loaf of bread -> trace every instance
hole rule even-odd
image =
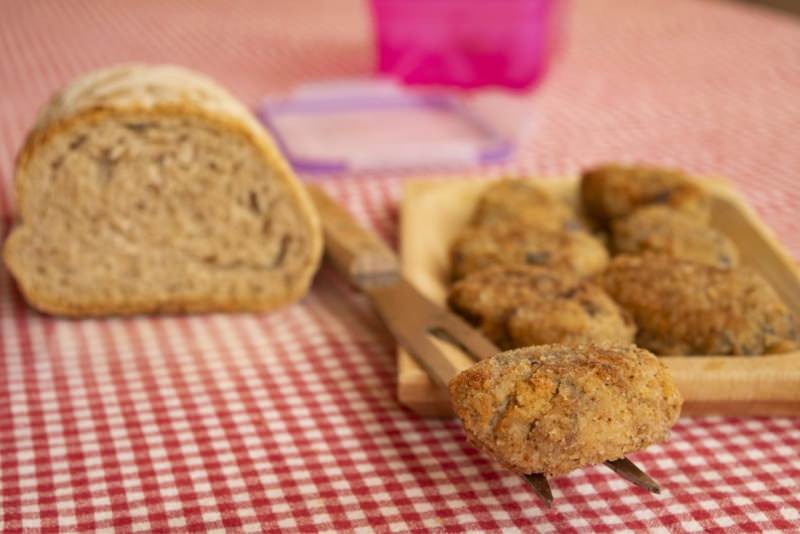
[[[209,78],[175,66],[125,65],[89,73],[60,92],[42,110],[19,155],[15,179],[19,220],[4,246],[4,259],[29,304],[45,312],[68,315],[89,315],[203,311],[266,311],[291,302],[304,295],[320,260],[322,244],[321,228],[312,203],[268,135],[242,104]]]

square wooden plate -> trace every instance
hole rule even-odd
[[[760,356],[671,356],[662,358],[670,368],[685,399],[684,415],[800,415],[800,351]],[[455,236],[466,223],[480,194],[490,182],[469,180],[429,181],[411,181],[406,184],[401,211],[401,257],[404,274],[420,291],[435,302],[445,306],[447,275],[449,271],[449,247]],[[800,271],[772,234],[738,195],[722,181],[705,179],[702,183],[712,196],[712,226],[728,235],[740,249],[743,263],[758,271],[778,292],[790,308],[800,317]],[[398,397],[400,402],[423,416],[434,417],[453,416],[447,394],[435,387],[421,368],[402,350],[398,352]],[[541,185],[577,206],[577,182],[573,180],[540,180]],[[448,357],[465,367],[470,365],[468,358],[456,349],[440,342]]]

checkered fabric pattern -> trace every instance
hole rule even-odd
[[[88,529],[131,531],[371,531],[486,531],[599,532],[800,531],[800,419],[682,418],[669,442],[632,456],[666,488],[659,496],[635,489],[602,467],[584,469],[553,481],[556,504],[544,509],[519,478],[498,468],[467,444],[457,422],[420,419],[395,403],[394,344],[367,304],[326,267],[303,302],[270,315],[224,315],[63,321],[28,310],[5,271],[0,272],[0,531],[72,531]],[[546,81],[532,97],[486,99],[481,104],[493,117],[526,116],[515,159],[506,166],[482,169],[483,176],[504,173],[569,174],[594,161],[642,159],[730,177],[795,256],[800,256],[800,205],[798,131],[800,124],[800,26],[797,21],[739,5],[711,1],[572,1],[566,46]],[[211,73],[251,105],[263,95],[309,80],[367,75],[373,64],[369,19],[364,4],[353,1],[157,1],[118,2],[5,0],[0,7],[0,228],[5,236],[14,213],[11,185],[14,156],[36,111],[52,90],[84,70],[126,60],[170,61]],[[321,182],[366,223],[394,242],[402,177],[388,174],[326,177]]]

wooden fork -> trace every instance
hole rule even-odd
[[[376,236],[359,225],[348,212],[331,199],[323,190],[315,186],[306,186],[321,217],[325,241],[326,259],[355,286],[369,297],[389,330],[438,386],[447,390],[448,382],[462,370],[445,356],[432,341],[431,336],[455,345],[475,361],[493,357],[501,351],[479,332],[461,318],[427,299],[402,277],[397,256]],[[660,491],[658,484],[625,457],[604,463],[623,478],[636,485],[656,493]],[[544,474],[535,473],[522,476],[549,507],[553,499],[549,484]]]

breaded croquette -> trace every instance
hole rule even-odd
[[[577,215],[567,203],[555,197],[551,193],[529,181],[517,179],[506,179],[497,181],[486,189],[479,199],[472,221],[472,225],[481,226],[488,224],[515,222],[525,225],[552,231],[559,230],[576,230],[582,227]]]
[[[472,226],[463,230],[453,245],[451,251],[452,277],[457,280],[471,273],[496,265],[531,265],[546,266],[558,271],[569,272],[581,277],[600,272],[608,264],[608,252],[600,241],[583,231],[546,231],[538,228],[521,226],[517,223],[499,223],[478,227]]]
[[[611,224],[612,236],[612,248],[614,253],[640,254],[650,252],[667,255],[673,257],[721,267],[735,267],[739,261],[739,255],[735,245],[727,236],[713,228],[699,224],[695,219],[679,211],[662,206],[648,206],[636,210],[626,217],[614,220]]]
[[[585,171],[582,175],[580,190],[583,205],[588,214],[603,225],[607,225],[614,219],[628,215],[636,209],[648,205],[662,205],[681,211],[702,223],[707,223],[710,217],[710,200],[700,187],[681,171],[641,165],[637,166],[603,165]]]
[[[449,384],[451,402],[471,442],[505,467],[519,473],[541,473],[551,476],[561,475],[577,468],[619,458],[665,439],[679,415],[682,399],[665,365],[649,352],[630,345],[588,344],[584,345],[542,345],[506,352],[477,364],[457,375]]]
[[[453,285],[448,298],[450,307],[480,329],[486,336],[503,349],[517,348],[529,345],[566,342],[609,341],[628,343],[633,342],[635,327],[627,312],[622,311],[600,288],[588,282],[582,282],[574,275],[542,267],[520,266],[495,266],[469,275]]]
[[[559,343],[613,342],[622,343],[633,343],[635,335],[635,325],[629,313],[621,308],[599,287],[585,280],[574,288],[551,299],[525,303],[514,310],[509,319],[507,328],[513,347],[523,347],[531,345]]]
[[[746,268],[721,268],[659,255],[618,256],[596,280],[618,304],[631,313],[638,327],[636,343],[658,354],[669,355],[687,354],[754,355],[790,349],[800,340],[796,318],[771,286],[755,272]]]
[[[543,267],[519,265],[515,266],[505,266],[499,265],[475,272],[456,282],[452,287],[448,296],[448,303],[451,308],[470,322],[480,328],[484,335],[500,347],[506,349],[514,346],[510,338],[507,326],[508,320],[515,309],[526,302],[539,301],[555,297],[574,288],[579,282],[577,277],[567,272],[559,272]]]

